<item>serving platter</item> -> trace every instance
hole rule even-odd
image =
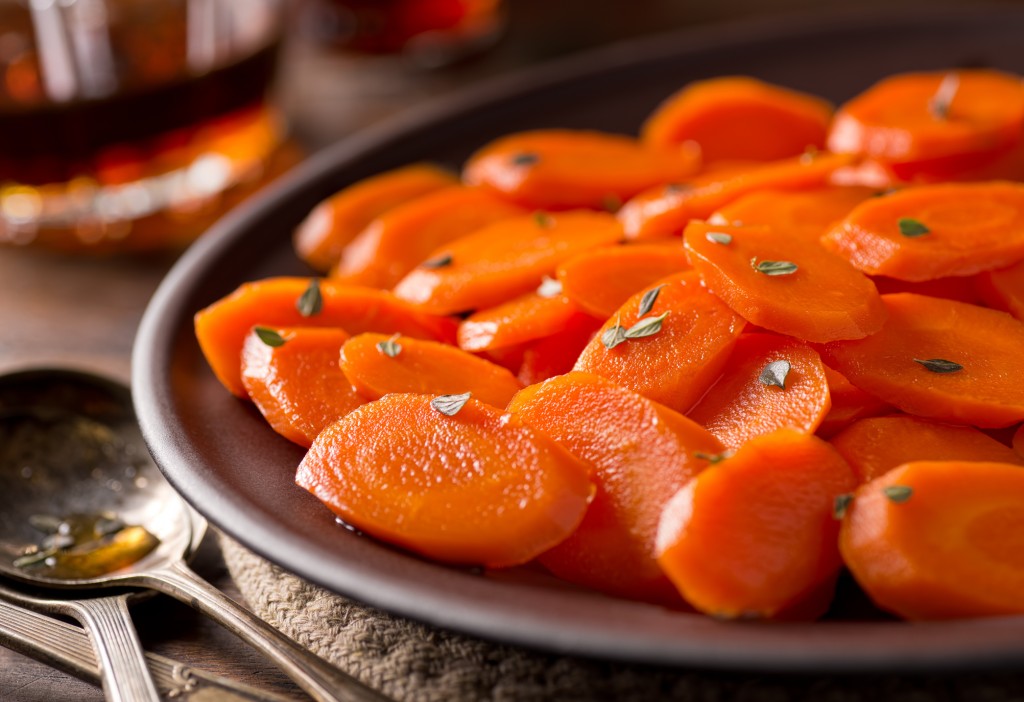
[[[487,83],[353,136],[316,156],[270,189],[221,220],[178,261],[150,301],[133,350],[133,392],[143,433],[157,462],[175,487],[214,525],[265,558],[328,589],[391,612],[477,636],[551,652],[660,665],[743,670],[851,672],[1006,668],[1024,663],[1024,616],[952,622],[908,623],[850,614],[858,607],[840,608],[823,622],[796,624],[732,623],[582,591],[529,572],[494,574],[437,565],[342,528],[319,502],[292,482],[304,450],[273,433],[250,404],[234,398],[218,383],[202,357],[192,331],[192,315],[247,280],[276,275],[312,274],[292,253],[289,234],[316,203],[342,187],[378,172],[422,159],[456,167],[479,146],[507,132],[540,127],[586,128],[634,134],[643,119],[661,100],[689,81],[717,75],[747,74],[841,102],[891,72],[982,65],[1024,73],[1024,10],[995,6],[937,12],[810,17],[688,31],[617,45]]]

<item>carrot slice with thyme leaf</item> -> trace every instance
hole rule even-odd
[[[552,440],[508,413],[468,397],[392,394],[365,405],[323,430],[299,466],[295,482],[316,496],[343,521],[378,539],[447,563],[504,567],[526,563],[568,537],[582,520],[594,491],[586,465]]]
[[[885,320],[885,310],[872,281],[841,259],[820,248],[801,245],[799,241],[788,241],[784,234],[764,227],[737,227],[713,225],[703,222],[691,222],[684,235],[684,244],[693,265],[709,289],[749,322],[770,330],[813,342],[860,338],[877,331]]]
[[[1005,313],[973,305],[906,293],[881,296],[889,317],[880,331],[864,339],[832,342],[821,347],[822,357],[858,387],[910,414],[961,424],[990,428],[1010,426],[1024,419],[1024,367],[1021,363],[1021,351],[1024,347],[1024,324]]]
[[[905,464],[858,488],[842,522],[840,546],[844,561],[860,585],[877,605],[906,619],[920,620],[1024,614],[1024,475],[1024,468],[1013,464],[955,461],[919,461]]]
[[[997,181],[980,183],[949,183],[909,188],[863,202],[823,237],[822,244],[866,273],[911,281],[923,281],[950,276],[965,276],[1010,265],[1024,258],[1024,184]]]

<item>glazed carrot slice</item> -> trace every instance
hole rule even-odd
[[[568,537],[581,521],[594,491],[586,466],[546,436],[500,410],[470,398],[459,410],[449,401],[440,404],[428,395],[394,394],[365,405],[323,430],[299,466],[295,482],[315,495],[342,520],[376,538],[443,562],[503,567],[527,562]],[[455,414],[448,416],[435,405]]]
[[[791,192],[775,190],[755,192],[744,196],[722,207],[708,218],[708,223],[741,226],[766,225],[788,240],[799,240],[802,245],[820,245],[820,237],[826,233],[832,225],[841,220],[856,206],[876,193],[875,189],[864,187],[830,187],[801,192]]]
[[[880,332],[864,339],[832,342],[821,349],[823,359],[864,390],[910,414],[979,427],[1005,427],[1024,420],[1024,367],[1021,363],[1021,351],[1024,347],[1024,324],[1001,312],[964,303],[903,293],[881,296],[889,317]]]
[[[345,246],[361,232],[371,221],[390,209],[410,200],[457,183],[455,176],[449,172],[428,164],[415,164],[367,178],[347,187],[315,207],[295,231],[293,242],[296,253],[317,271],[326,272],[337,262]]]
[[[375,400],[392,393],[415,393],[437,395],[471,393],[477,400],[503,409],[522,385],[509,370],[447,344],[404,337],[368,333],[353,337],[341,347],[340,369],[356,393],[367,400]]]
[[[308,447],[324,427],[363,404],[364,400],[354,392],[338,366],[338,353],[349,336],[339,328],[258,328],[246,336],[241,357],[241,378],[247,393],[274,431],[297,444]]]
[[[861,483],[871,481],[902,464],[914,461],[968,461],[1024,464],[1012,449],[973,427],[948,424],[906,415],[860,419],[830,439],[831,443],[848,462]]]
[[[800,155],[809,147],[824,149],[832,112],[831,106],[823,99],[744,76],[728,76],[692,82],[661,104],[641,127],[641,138],[645,143],[662,148],[692,142],[699,145],[703,163],[738,159],[769,161]]]
[[[690,409],[724,370],[727,359],[745,325],[743,319],[703,286],[696,272],[685,272],[667,278],[630,298],[602,328],[581,353],[574,369],[602,376],[682,413]],[[650,305],[643,304],[655,295],[656,289],[657,296]]]
[[[538,130],[509,135],[492,142],[473,155],[464,166],[463,178],[466,183],[487,188],[522,206],[541,209],[602,208],[622,201],[652,186],[686,178],[694,174],[699,166],[699,156],[696,149],[668,153],[646,147],[631,137],[594,131]]]
[[[817,435],[824,438],[830,437],[858,419],[877,416],[895,411],[891,405],[856,387],[843,375],[827,365],[822,364],[828,384],[831,408],[819,426]]]
[[[640,193],[625,203],[618,213],[626,238],[630,240],[645,240],[677,236],[691,219],[706,219],[717,210],[742,196],[761,190],[804,190],[824,186],[835,170],[851,163],[853,157],[823,153],[816,155],[810,154],[737,171],[729,170],[724,173],[712,173],[683,182],[657,186]]]
[[[949,276],[963,276],[1008,266],[1024,258],[1024,185],[1008,182],[950,183],[909,188],[864,202],[824,236],[823,244],[864,272],[911,281],[920,281]]]
[[[853,475],[843,459],[825,441],[791,430],[781,430],[751,440],[735,453],[705,470],[671,498],[662,516],[657,535],[658,562],[686,600],[702,611],[723,618],[786,618],[800,609],[804,615],[820,615],[827,605],[827,598],[841,563],[836,541],[840,524],[833,518],[834,498],[854,488]]]
[[[636,292],[667,276],[690,268],[684,251],[676,240],[669,243],[642,244],[602,248],[587,252],[565,262],[558,267],[557,275],[565,295],[585,311],[602,319],[610,316]]]
[[[1024,321],[1024,260],[1006,268],[981,273],[974,279],[976,291],[988,306],[1008,312],[1018,319]]]
[[[679,597],[655,560],[654,541],[658,522],[665,501],[709,463],[699,456],[720,454],[722,447],[712,435],[688,419],[670,409],[596,376],[584,373],[570,373],[524,389],[510,402],[509,412],[553,438],[592,467],[597,492],[581,524],[569,538],[540,557],[540,562],[560,578],[618,596],[664,603],[678,603]]]
[[[879,330],[885,318],[885,311],[874,285],[868,278],[841,259],[817,247],[807,246],[765,227],[736,227],[715,225],[697,221],[688,225],[684,235],[684,245],[694,267],[710,290],[748,321],[766,329],[814,342],[860,338]]]
[[[843,520],[840,541],[842,557],[858,582],[879,607],[913,620],[1024,614],[1024,473],[1024,469],[1014,464],[954,461],[920,461],[903,465],[858,488]]]
[[[726,366],[727,370],[686,416],[707,429],[728,449],[736,449],[755,437],[785,428],[809,434],[813,434],[829,410],[831,403],[825,371],[817,352],[799,341],[769,334],[744,334],[739,338]]]
[[[505,303],[472,314],[459,325],[457,336],[459,346],[468,351],[482,351],[519,345],[550,336],[562,330],[569,320],[580,313],[576,305],[559,292],[549,296],[531,292]]]
[[[298,326],[339,327],[352,334],[375,331],[439,340],[454,340],[455,325],[451,320],[424,314],[386,292],[363,288],[341,286],[326,280],[316,282],[317,295],[309,295],[316,279],[295,277],[277,277],[243,284],[233,292],[197,313],[194,320],[196,336],[203,353],[216,376],[227,389],[239,397],[247,397],[239,369],[239,361],[245,339],[253,326],[282,327]],[[320,299],[319,309],[314,311],[315,304],[300,312],[302,299],[309,301]]]
[[[406,274],[428,257],[434,249],[468,235],[495,222],[524,214],[523,210],[480,189],[455,186],[439,190],[396,206],[370,222],[343,250],[337,264],[332,270],[331,277],[346,284],[383,288],[391,288]]]
[[[593,338],[602,325],[601,321],[586,313],[578,313],[565,322],[563,329],[549,336],[526,345],[522,357],[517,376],[524,385],[531,385],[571,371],[585,347]]]
[[[581,252],[597,247],[613,245],[621,239],[621,229],[614,217],[606,213],[575,211],[555,214],[519,217],[498,222],[433,252],[425,262],[402,279],[394,289],[395,295],[425,311],[437,314],[449,314],[492,307],[538,288],[544,277],[553,275],[558,265]]]
[[[828,146],[833,152],[861,154],[888,164],[903,181],[926,176],[931,179],[955,177],[960,171],[974,169],[995,158],[1019,142],[1024,124],[1024,88],[1019,77],[990,70],[959,70],[950,72],[908,73],[886,78],[841,107],[836,113],[828,139]]]

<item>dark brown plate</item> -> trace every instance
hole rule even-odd
[[[891,72],[982,64],[1024,72],[1024,12],[1005,7],[910,15],[811,19],[686,32],[614,47],[494,82],[350,138],[316,157],[264,195],[229,215],[187,252],[158,289],[142,322],[133,353],[135,399],[144,434],[160,466],[185,497],[212,522],[260,555],[331,590],[396,613],[479,636],[555,652],[667,665],[784,671],[861,671],[1003,667],[1024,663],[1024,617],[942,623],[911,624],[891,621],[831,621],[798,625],[756,625],[728,623],[521,578],[494,578],[430,563],[342,529],[316,499],[293,485],[293,471],[304,452],[272,432],[249,404],[234,399],[216,381],[201,356],[192,332],[192,314],[245,281],[272,275],[310,273],[293,255],[288,235],[314,204],[343,186],[380,171],[422,159],[457,165],[474,149],[498,135],[525,128],[558,126],[632,132],[659,101],[689,80],[724,74],[749,74],[841,101]]]

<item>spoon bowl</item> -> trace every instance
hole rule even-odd
[[[70,371],[39,370],[0,377],[0,574],[39,588],[96,590],[127,587],[154,590],[175,597],[216,620],[272,660],[313,698],[322,702],[343,701],[382,702],[389,699],[326,663],[211,586],[185,564],[197,540],[190,509],[164,479],[149,456],[136,423],[128,390],[108,380]]]

